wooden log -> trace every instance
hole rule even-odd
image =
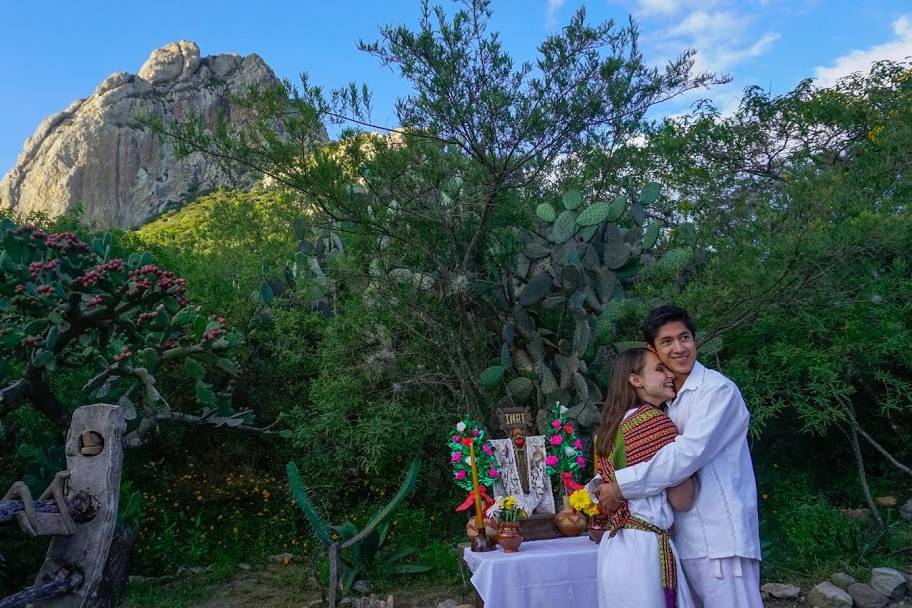
[[[95,507],[93,499],[84,493],[73,497],[68,497],[66,501],[70,515],[78,523],[83,523],[90,520],[95,515]],[[24,504],[19,500],[12,499],[0,501],[0,523],[5,523],[14,520],[16,514],[24,511]],[[33,507],[36,513],[59,513],[56,501],[52,499],[33,501]]]
[[[82,577],[76,573],[57,580],[54,580],[29,587],[17,593],[0,600],[0,608],[23,608],[33,603],[43,600],[50,599],[68,594],[82,583]]]

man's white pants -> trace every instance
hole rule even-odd
[[[691,591],[696,608],[763,608],[760,591],[759,560],[737,557],[728,557],[719,559],[701,558],[680,560]]]

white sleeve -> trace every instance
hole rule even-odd
[[[734,383],[728,382],[719,386],[709,388],[692,411],[683,431],[672,443],[663,447],[649,461],[626,467],[615,472],[618,485],[625,498],[638,498],[656,494],[667,488],[678,485],[699,470],[731,442],[742,440],[748,431],[749,415],[741,394]]]

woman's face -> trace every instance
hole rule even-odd
[[[639,373],[630,373],[629,380],[636,389],[641,400],[655,405],[659,405],[675,397],[674,379],[676,375],[666,368],[657,355],[652,352],[647,352],[645,362]]]

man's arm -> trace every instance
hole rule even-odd
[[[735,385],[731,382],[711,389],[703,397],[699,405],[691,413],[683,433],[676,438],[674,442],[664,447],[649,461],[617,470],[616,474],[617,486],[624,498],[636,498],[653,495],[665,489],[682,483],[718,454],[722,449],[733,441],[742,439],[747,434],[749,423],[749,414],[740,393]]]

